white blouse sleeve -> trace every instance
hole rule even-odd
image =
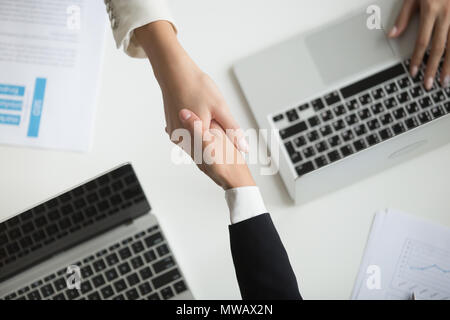
[[[155,21],[161,20],[165,20],[170,22],[176,31],[177,30],[166,1],[164,0],[104,0],[111,24],[115,41],[118,48],[123,47],[123,49],[130,57],[145,58],[146,56],[144,50],[140,47],[135,38],[134,33],[134,29]]]

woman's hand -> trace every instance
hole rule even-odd
[[[206,128],[210,127],[212,121],[216,121],[224,130],[232,128],[239,137],[236,142],[236,146],[242,151],[248,152],[248,145],[239,126],[232,116],[224,98],[215,84],[193,61],[178,42],[175,31],[170,23],[166,21],[157,21],[135,30],[136,39],[144,49],[152,65],[153,70],[162,90],[166,120],[166,132],[170,135],[178,128],[182,127],[179,117],[179,113],[183,108],[187,108],[197,114]]]
[[[194,113],[187,109],[182,109],[179,114],[179,119],[183,127],[188,130],[189,138],[185,137],[179,144],[194,160],[201,171],[207,175],[217,184],[225,190],[246,186],[254,186],[255,182],[241,154],[219,125],[213,120],[209,128],[206,128],[199,117]],[[201,141],[201,148],[196,148],[195,140]]]
[[[426,51],[431,42],[431,50],[426,69],[424,81],[425,88],[429,90],[432,88],[441,59],[447,49],[445,60],[441,73],[440,82],[443,87],[448,87],[450,84],[450,35],[449,31],[450,27],[450,0],[404,0],[402,8],[395,25],[389,35],[392,38],[396,38],[403,34],[416,11],[420,9],[420,28],[411,62],[410,72],[414,78],[417,74]]]

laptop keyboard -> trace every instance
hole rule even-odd
[[[422,85],[424,77],[424,68],[423,64],[416,78],[412,79],[408,72],[410,60],[404,62],[384,70],[355,83],[303,104],[297,108],[273,116],[272,120],[277,127],[285,149],[289,156],[298,176],[303,175],[364,150],[450,113],[450,88],[443,89],[436,80],[434,86],[430,91],[426,91]]]
[[[54,254],[86,240],[125,222],[142,215],[150,211],[150,206],[148,202],[131,165],[126,165],[101,176],[45,202],[4,222],[0,223],[0,281]]]
[[[82,259],[71,264],[80,266],[81,276],[80,290],[74,289],[68,289],[66,282],[66,269],[62,269],[54,273],[49,274],[18,290],[5,296],[4,299],[31,300],[47,299],[60,300],[77,300],[81,299],[96,300],[102,299],[123,300],[130,300],[143,299],[154,300],[169,299],[187,290],[186,285],[166,242],[158,227],[154,226],[148,230],[137,233],[133,237],[129,237]]]

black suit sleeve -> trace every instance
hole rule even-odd
[[[230,226],[229,227],[232,256],[241,293],[243,299],[250,300],[265,300],[270,299],[287,300],[302,299],[298,287],[297,281],[294,273],[289,261],[287,253],[278,234],[269,214],[266,213]]]

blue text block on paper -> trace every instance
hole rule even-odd
[[[11,125],[19,125],[20,123],[20,116],[18,115],[0,114],[0,124]]]
[[[46,78],[37,78],[35,82],[34,94],[31,108],[30,119],[28,131],[28,137],[38,137],[41,118],[42,112],[45,93],[46,83]]]
[[[16,111],[20,111],[22,108],[22,101],[20,100],[14,100],[4,99],[0,99],[0,109]]]
[[[0,94],[5,95],[20,96],[24,96],[25,88],[24,86],[11,85],[7,84],[0,84]]]

